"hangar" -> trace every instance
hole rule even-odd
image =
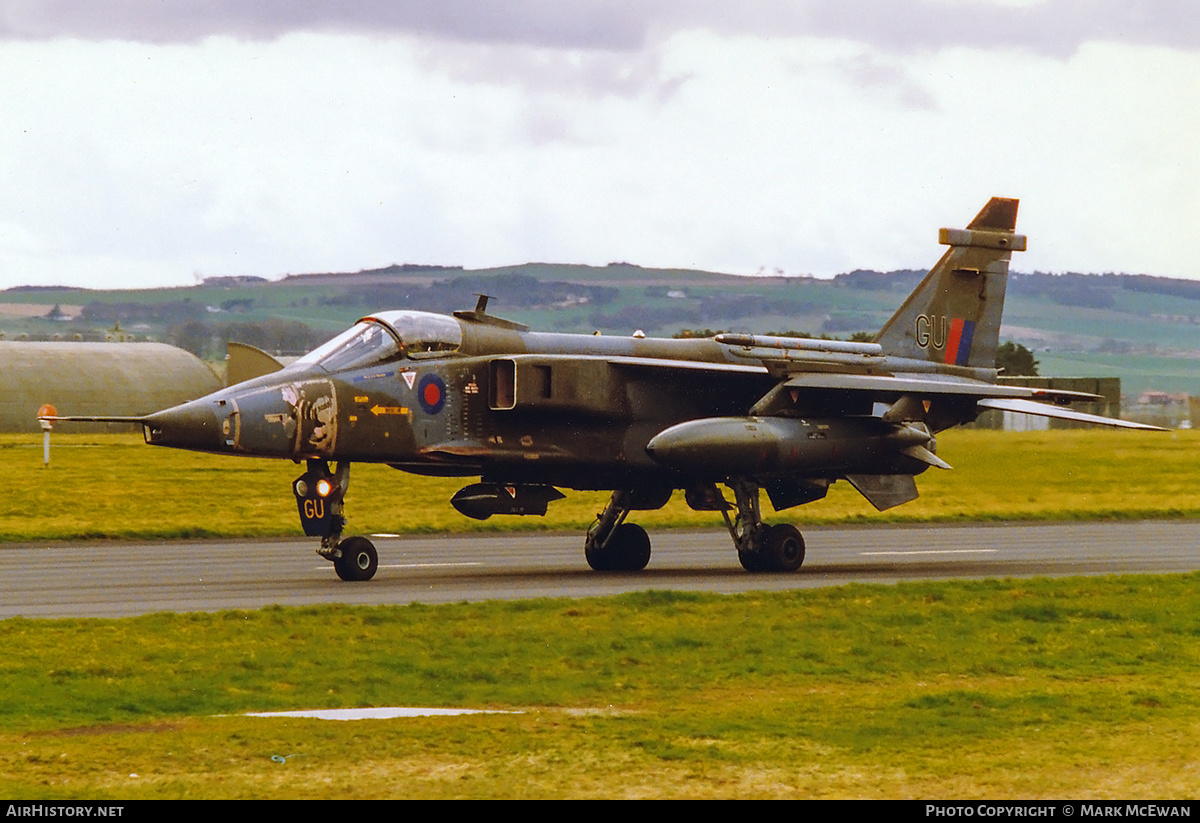
[[[52,404],[60,415],[128,416],[141,415],[182,403],[217,390],[223,383],[214,372],[192,353],[166,344],[146,342],[101,343],[0,341],[0,432],[40,432],[36,415],[42,404]],[[83,428],[76,424],[59,424],[57,431],[97,431],[95,424]],[[115,430],[133,428],[129,426],[114,426]]]

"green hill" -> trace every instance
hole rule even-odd
[[[174,343],[211,359],[222,358],[226,340],[234,339],[286,354],[308,350],[363,315],[389,307],[445,312],[474,306],[477,292],[494,296],[490,310],[540,330],[671,336],[685,329],[800,332],[841,337],[876,331],[924,273],[918,270],[849,272],[828,280],[803,277],[744,277],[682,269],[650,269],[623,262],[597,266],[533,263],[482,270],[408,264],[361,272],[290,275],[275,281],[252,277],[214,277],[187,289],[101,290],[25,287],[0,292],[0,331],[6,339],[148,339]],[[1200,393],[1200,283],[1139,275],[1012,273],[1002,336],[1034,349],[1043,374],[1070,376],[1120,376],[1127,394],[1149,390]]]

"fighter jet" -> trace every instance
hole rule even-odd
[[[776,512],[822,499],[832,483],[844,479],[881,511],[917,498],[915,476],[930,468],[950,469],[936,453],[936,434],[993,408],[1133,428],[1149,427],[1069,410],[1068,403],[1098,399],[1094,395],[997,384],[995,359],[1010,256],[1026,248],[1026,237],[1015,233],[1018,200],[993,197],[964,230],[941,229],[944,255],[870,343],[721,333],[709,339],[661,339],[535,332],[490,313],[486,295],[473,308],[447,316],[407,309],[374,313],[288,367],[137,419],[149,445],[304,462],[305,470],[291,485],[302,526],[344,581],[366,581],[376,574],[378,553],[366,536],[343,537],[350,468],[356,462],[382,463],[418,475],[476,478],[449,501],[465,516],[543,515],[565,489],[612,491],[611,499],[584,536],[584,557],[598,571],[638,572],[649,562],[652,547],[645,529],[627,520],[633,511],[660,509],[680,489],[691,508],[721,514],[743,567],[750,572],[793,572],[805,560],[805,541],[794,525],[764,523],[759,499],[763,489]]]

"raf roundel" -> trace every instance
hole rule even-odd
[[[418,401],[422,409],[429,414],[437,414],[444,408],[446,395],[445,384],[436,374],[427,374],[418,382],[417,393]]]

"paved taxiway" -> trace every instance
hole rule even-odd
[[[804,530],[809,555],[800,573],[780,575],[750,574],[742,570],[725,531],[652,532],[654,551],[649,568],[638,574],[597,574],[586,567],[580,534],[563,534],[374,538],[380,554],[379,574],[371,582],[350,584],[338,581],[331,564],[316,556],[309,540],[256,540],[6,546],[0,549],[0,617],[124,616],[159,611],[197,611],[322,603],[395,604],[564,596],[581,597],[655,588],[719,592],[796,589],[858,582],[1139,572],[1158,573],[1200,570],[1200,521],[1139,521],[1118,523],[851,527],[811,527]]]

